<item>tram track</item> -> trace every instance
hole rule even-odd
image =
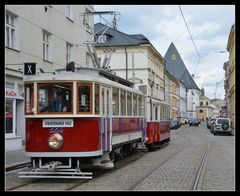
[[[195,174],[189,183],[189,186],[185,189],[188,190],[193,190],[191,191],[201,190],[201,182],[199,181],[203,181],[203,177],[205,172],[205,167],[207,163],[209,154],[210,153],[211,143],[208,142],[205,146],[206,146],[203,150],[204,152],[200,160],[201,161],[198,161],[195,168],[196,168]],[[191,144],[188,144],[183,147],[170,156],[162,162],[156,166],[147,173],[142,176],[136,180],[133,184],[126,189],[124,190],[128,191],[132,191],[152,174],[161,167],[176,156],[178,154],[185,150]],[[185,135],[187,135],[186,133]],[[182,137],[184,137],[183,135]]]
[[[128,191],[131,191],[135,189],[138,185],[148,177],[155,171],[165,164],[167,162],[177,155],[179,153],[185,149],[190,145],[188,144],[178,150],[173,154],[166,159],[162,162],[156,166],[148,172],[139,178],[130,186],[126,189],[124,190]]]
[[[209,154],[210,153],[211,143],[208,143],[208,144],[202,157],[200,164],[198,168],[197,173],[193,182],[192,188],[191,190],[195,191],[200,189],[199,186],[200,180],[204,175],[204,171],[205,173],[204,167],[207,163]]]

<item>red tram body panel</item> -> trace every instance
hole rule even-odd
[[[146,134],[148,139],[145,144],[149,146],[152,145],[157,144],[165,140],[170,139],[170,125],[169,121],[161,121],[159,122],[147,122],[147,132]]]

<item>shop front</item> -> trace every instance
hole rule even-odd
[[[5,150],[8,151],[22,149],[22,145],[23,141],[22,140],[24,133],[24,128],[25,128],[24,124],[23,101],[23,94],[22,89],[16,88],[10,88],[6,87],[5,92]]]

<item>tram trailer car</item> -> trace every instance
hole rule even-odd
[[[146,149],[145,143],[150,146],[163,140],[169,140],[170,136],[170,124],[169,127],[169,135],[160,131],[161,123],[152,128],[151,122],[147,122],[146,113],[146,96],[140,91],[132,88],[132,83],[102,69],[96,68],[74,68],[71,72],[64,69],[59,69],[52,73],[44,73],[39,75],[25,76],[24,80],[25,90],[25,107],[26,129],[26,156],[31,157],[31,168],[27,171],[19,172],[19,178],[69,178],[92,179],[92,169],[96,167],[110,169],[114,167],[114,162],[128,155],[135,153],[139,149]]]

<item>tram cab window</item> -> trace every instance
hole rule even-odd
[[[33,100],[34,100],[33,97],[33,84],[26,84],[25,87],[25,112],[26,114],[30,114],[33,113],[33,105],[34,107]]]
[[[40,113],[49,113],[54,112],[52,113],[65,112],[72,112],[72,84],[39,84],[38,87],[38,111],[40,111]]]
[[[91,97],[92,86],[89,82],[89,84],[84,83],[86,84],[79,84],[78,87],[78,112],[83,113],[92,113],[92,107],[91,105],[92,101],[91,103],[92,95]]]

